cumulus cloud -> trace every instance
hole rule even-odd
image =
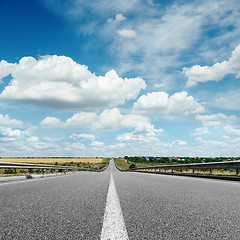
[[[165,1],[166,5],[152,0],[147,1],[133,0],[112,1],[108,0],[96,1],[82,1],[76,0],[63,4],[58,0],[53,0],[49,1],[45,0],[47,7],[50,7],[52,11],[57,12],[67,18],[68,22],[71,22],[77,33],[92,34],[96,37],[98,42],[97,47],[103,43],[102,47],[105,47],[105,38],[110,42],[109,48],[106,50],[115,56],[115,61],[111,62],[117,67],[119,73],[134,72],[151,81],[159,82],[159,75],[166,84],[164,89],[170,89],[174,80],[171,82],[163,80],[163,75],[168,76],[170,71],[173,76],[172,66],[180,67],[186,59],[186,48],[189,53],[187,59],[196,60],[196,56],[201,61],[207,58],[214,58],[220,54],[225,55],[231,45],[239,39],[240,28],[240,24],[238,20],[240,15],[240,6],[236,0],[192,1]],[[116,32],[120,27],[116,24],[113,26],[109,27],[109,23],[104,20],[111,18],[120,13],[126,16],[130,16],[127,21],[121,21],[122,29],[131,29],[134,25],[134,29],[137,33],[137,37],[133,38],[129,38],[124,42],[121,37],[116,38]],[[88,15],[95,16],[94,18],[89,18]],[[212,31],[218,33],[209,35]]]
[[[231,126],[224,126],[224,130],[229,134],[236,135],[240,136],[240,129],[236,129]]]
[[[200,82],[214,81],[218,81],[224,78],[225,75],[230,74],[237,74],[236,78],[240,78],[240,45],[238,45],[232,53],[232,55],[229,59],[229,60],[214,64],[213,66],[204,66],[196,65],[190,68],[184,68],[183,71],[185,75],[188,79],[187,83],[187,87],[191,87],[196,85]]]
[[[138,130],[139,131],[145,131],[148,129],[152,129],[153,127],[150,123],[150,121],[148,117],[132,114],[121,114],[118,108],[111,108],[113,109],[108,109],[103,111],[98,117],[96,121],[92,123],[92,129],[97,130],[108,130],[124,128],[133,128]]]
[[[32,142],[31,147],[35,148],[39,150],[45,150],[43,151],[52,150],[50,151],[54,150],[59,149],[59,145],[47,142]]]
[[[141,89],[147,88],[145,82],[140,78],[120,78],[114,70],[109,71],[103,76],[97,76],[89,71],[87,66],[78,64],[68,57],[52,55],[54,56],[44,56],[37,59],[30,57],[23,57],[18,64],[12,64],[10,68],[5,61],[0,61],[0,72],[1,78],[11,73],[12,79],[8,86],[4,89],[0,95],[0,99],[15,101],[39,105],[45,107],[49,107],[61,110],[70,110],[95,111],[100,108],[124,104],[126,101],[135,99],[139,93]]]
[[[126,20],[126,18],[123,14],[119,13],[117,14],[116,14],[114,19],[110,18],[109,20],[108,18],[108,22],[117,22],[115,23],[121,22],[125,20]]]
[[[14,143],[12,142],[18,143],[16,142],[21,142],[20,146],[21,145],[23,145],[23,141],[24,143],[26,137],[27,137],[31,136],[33,131],[37,129],[37,127],[35,126],[30,125],[26,128],[24,130],[23,122],[13,119],[11,121],[7,115],[6,114],[5,118],[0,119],[3,122],[0,122],[0,142],[5,142],[5,143],[9,142]],[[21,129],[15,128],[17,127],[21,127]],[[24,149],[25,148],[22,148],[22,152]],[[28,137],[27,141],[30,139]]]
[[[13,130],[10,128],[0,128],[0,136],[5,136],[12,137],[16,138],[19,137],[23,135],[23,131],[17,130],[19,129]]]
[[[67,119],[65,124],[64,125],[65,128],[74,128],[85,127],[89,127],[93,121],[97,120],[97,116],[96,113],[88,112],[82,112],[80,113],[75,113],[71,118]]]
[[[199,127],[201,128],[196,128],[194,133],[190,135],[195,136],[199,136],[203,135],[210,134],[210,132],[208,128],[209,127]]]
[[[79,142],[73,142],[75,143],[67,144],[67,145],[64,149],[64,150],[68,151],[72,152],[70,151],[74,151],[85,150],[86,149],[85,145]]]
[[[222,147],[229,147],[229,145],[221,141],[210,140],[206,140],[201,137],[197,137],[195,140],[200,142],[205,145],[209,146]]]
[[[79,113],[75,113],[72,117],[67,119],[66,122],[64,122],[59,119],[55,117],[51,117],[49,116],[42,120],[41,124],[40,124],[42,128],[50,129],[57,128],[66,128],[68,129],[75,128],[90,127],[93,122],[97,120],[97,114],[92,112],[83,112]]]
[[[0,63],[0,82],[1,84],[1,79],[9,75],[10,73],[11,75],[12,70],[13,72],[16,66],[16,63],[12,64],[7,62],[8,61],[2,60]]]
[[[77,134],[75,133],[71,135],[70,138],[70,139],[75,140],[84,141],[95,140],[95,136],[91,134]]]
[[[192,113],[199,113],[204,112],[204,107],[199,103],[191,96],[190,95],[189,97],[187,92],[180,92],[176,93],[171,96],[164,92],[154,92],[150,93],[146,94],[148,95],[143,95],[134,103],[133,108],[133,112],[140,113],[152,114],[155,113],[183,113],[187,114]]]
[[[143,128],[136,128],[135,131],[127,133],[122,134],[117,137],[117,140],[121,142],[135,142],[146,143],[157,142],[159,141],[158,136],[159,136],[163,133],[163,129],[155,129],[153,125],[149,125]]]
[[[127,38],[134,38],[136,36],[136,32],[134,30],[130,29],[121,29],[123,30],[118,30],[117,33],[121,36]]]
[[[8,115],[5,115],[5,116],[1,114],[0,115],[0,128],[1,126],[4,127],[2,126],[15,127],[21,127],[23,124],[23,122],[15,119],[10,119]]]
[[[16,141],[18,139],[19,139],[24,136],[28,134],[27,133],[26,131],[22,131],[18,129],[14,129],[7,127],[0,127],[0,142],[3,141],[9,142]]]
[[[184,146],[188,144],[184,141],[180,140],[174,140],[172,143],[172,145],[179,146]]]
[[[97,147],[103,147],[104,145],[104,143],[103,142],[95,141],[91,143],[90,146]]]
[[[236,120],[238,118],[234,115],[228,116],[222,113],[217,113],[219,114],[205,115],[197,115],[195,119],[201,121],[203,125],[208,127],[209,126],[213,126],[215,127],[225,123],[229,123]]]
[[[43,120],[42,120],[41,124],[40,124],[42,128],[51,129],[56,128],[61,126],[62,124],[60,120],[60,119],[53,117],[47,117]]]
[[[39,142],[39,137],[35,136],[32,136],[28,138],[27,141],[30,142]]]
[[[240,109],[239,101],[240,97],[240,90],[239,88],[235,88],[222,92],[218,93],[217,95],[212,102],[212,105],[215,107],[223,109],[239,111]]]
[[[93,130],[115,130],[125,128],[132,128],[140,130],[151,129],[152,127],[149,118],[144,116],[133,114],[122,114],[118,108],[113,108],[111,109],[107,109],[102,112],[98,115],[96,113],[86,112],[76,113],[70,118],[69,118],[64,122],[57,118],[53,117],[47,117],[42,120],[41,124],[40,124],[42,128],[50,129],[57,128],[85,128],[89,128]]]

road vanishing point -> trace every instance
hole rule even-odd
[[[102,172],[82,172],[68,175],[0,184],[0,239],[19,239],[23,240],[34,239],[81,239],[85,240],[98,239],[104,240],[119,239],[149,240],[154,239],[158,240],[163,239],[169,240],[174,239],[214,239],[219,240],[223,239],[240,240],[240,183],[232,181],[205,179],[195,177],[173,176],[166,175],[130,172],[120,172],[115,166],[112,159],[107,169]]]

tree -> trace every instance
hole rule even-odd
[[[135,163],[131,163],[133,164],[130,164],[129,169],[133,169],[137,167]]]

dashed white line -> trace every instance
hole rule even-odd
[[[129,239],[122,212],[119,200],[114,181],[113,177],[111,172],[109,187],[107,198],[103,224],[101,235],[101,240],[115,240],[119,239],[124,240],[129,240]]]

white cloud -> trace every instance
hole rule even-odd
[[[134,30],[130,29],[121,29],[123,30],[118,30],[117,33],[121,36],[127,38],[134,38],[136,36],[136,32]]]
[[[239,98],[240,100],[240,90],[239,88],[235,88],[235,89],[228,90],[223,92],[221,92],[218,94],[217,95],[212,102],[213,107],[215,107],[223,109],[239,111],[240,109]]]
[[[3,141],[10,142],[15,141],[28,134],[26,131],[22,131],[18,129],[14,129],[7,127],[0,127],[0,142]]]
[[[123,128],[134,128],[143,129],[147,128],[151,126],[150,121],[147,117],[131,114],[121,114],[118,108],[114,108],[110,109],[104,110],[92,124],[92,129],[105,130],[109,130]]]
[[[207,3],[204,1],[199,4],[195,1],[189,2],[185,4],[181,4],[175,1],[174,4],[169,4],[167,8],[163,9],[160,4],[148,5],[142,3],[140,15],[136,7],[135,17],[128,20],[128,27],[134,26],[134,29],[137,33],[137,37],[124,41],[119,39],[113,43],[113,47],[119,60],[118,64],[123,72],[132,71],[139,73],[146,79],[157,82],[162,81],[166,83],[165,87],[172,87],[171,83],[167,83],[163,78],[164,75],[168,75],[166,70],[174,66],[181,66],[184,60],[181,56],[187,48],[188,51],[194,48],[193,59],[197,53],[198,58],[202,58],[204,54],[208,55],[210,51],[209,48],[209,41],[215,41],[209,38],[207,44],[204,40],[205,35],[212,26],[222,25],[218,27],[225,30],[228,25],[238,26],[236,19],[228,17],[227,12],[232,12],[239,7],[232,3],[226,4],[221,1],[221,4],[215,2]],[[221,46],[220,38],[218,45]],[[198,48],[194,47],[197,42]],[[236,13],[235,17],[240,15]],[[233,30],[235,31],[239,33],[239,30]],[[112,31],[107,34],[111,35]],[[197,41],[201,38],[201,42]]]
[[[0,63],[0,82],[1,84],[1,79],[7,76],[12,73],[12,72],[15,68],[16,64],[12,64],[7,62],[7,61],[2,60]]]
[[[30,142],[39,142],[39,137],[35,136],[32,136],[28,138],[27,141]]]
[[[119,143],[112,145],[108,145],[108,148],[111,149],[118,149],[122,150],[126,147],[126,143]]]
[[[133,110],[134,113],[145,113],[149,114],[156,113],[156,114],[161,113],[186,113],[184,114],[193,113],[199,113],[204,112],[204,107],[199,103],[191,96],[190,95],[189,97],[187,92],[180,92],[176,93],[169,97],[168,93],[162,92],[154,92],[150,93],[146,94],[148,95],[143,95],[134,103]]]
[[[51,129],[59,127],[68,129],[73,128],[89,128],[93,130],[115,130],[123,128],[132,128],[141,130],[150,129],[152,128],[149,118],[144,116],[132,114],[121,114],[118,108],[113,108],[111,109],[107,109],[102,112],[98,115],[96,113],[86,112],[76,113],[70,118],[69,118],[64,122],[57,118],[53,117],[46,117],[41,123],[41,127],[44,128]],[[76,133],[74,136],[77,137]]]
[[[224,76],[228,74],[237,74],[236,78],[240,78],[240,45],[238,45],[232,53],[232,55],[229,59],[229,60],[214,64],[213,66],[202,66],[196,65],[190,68],[184,68],[183,71],[185,75],[188,79],[187,83],[187,87],[191,87],[197,85],[199,82],[216,81],[222,80]]]
[[[85,150],[86,149],[85,145],[79,142],[74,142],[76,143],[66,144],[68,145],[64,148],[65,150],[70,152],[73,151]]]
[[[59,145],[47,142],[32,142],[31,147],[35,148],[42,151],[50,150],[54,150],[59,149]]]
[[[91,134],[77,134],[75,133],[71,135],[70,138],[71,139],[75,140],[84,141],[95,140],[95,136]]]
[[[23,131],[17,130],[19,129],[14,130],[10,128],[0,128],[0,137],[1,135],[4,136],[13,137],[15,138],[19,137],[23,135]]]
[[[120,22],[126,20],[126,17],[121,14],[122,13],[118,13],[115,17],[115,21]]]
[[[229,134],[238,135],[240,136],[240,129],[236,129],[230,126],[224,126],[224,130]]]
[[[60,120],[60,119],[53,117],[46,117],[40,124],[42,128],[51,129],[56,128],[61,126],[62,124]]]
[[[37,60],[32,57],[23,57],[18,64],[15,64],[10,73],[13,78],[7,87],[6,86],[0,95],[1,100],[2,99],[34,104],[46,107],[51,107],[60,110],[70,110],[95,111],[100,108],[110,106],[115,106],[124,103],[129,100],[135,99],[139,93],[141,89],[147,88],[145,82],[140,78],[120,78],[114,70],[109,71],[103,76],[97,77],[95,74],[91,73],[85,65],[81,65],[75,62],[70,57],[52,55],[54,56],[44,56]],[[9,69],[5,70],[6,62],[0,62],[0,75],[4,77],[10,71]]]
[[[199,136],[209,134],[211,133],[208,128],[209,127],[199,127],[201,128],[196,128],[194,133],[190,135],[195,136]]]
[[[138,142],[142,144],[143,143],[159,142],[159,141],[158,137],[162,134],[163,130],[164,129],[155,129],[153,125],[151,125],[146,128],[142,129],[140,129],[136,128],[135,131],[127,133],[122,134],[117,137],[117,140],[121,142]]]
[[[234,115],[228,116],[222,113],[217,113],[219,114],[205,115],[197,115],[195,119],[201,121],[204,126],[213,126],[215,127],[225,123],[227,123],[235,121],[238,118]]]
[[[67,119],[65,124],[63,126],[66,128],[73,128],[86,127],[90,127],[90,126],[93,122],[97,120],[97,116],[96,113],[88,112],[83,112],[79,113],[75,113],[71,118]]]
[[[108,0],[96,1],[83,1],[75,0],[63,5],[61,1],[53,0],[49,1],[45,0],[47,6],[56,12],[66,17],[78,34],[93,34],[99,44],[103,43],[105,48],[105,39],[108,39],[109,45],[105,52],[110,52],[111,56],[114,56],[114,61],[110,63],[115,65],[118,72],[122,74],[130,71],[142,76],[146,79],[154,83],[162,81],[165,82],[165,89],[172,89],[172,82],[164,81],[163,76],[173,75],[172,66],[182,66],[189,60],[202,62],[207,59],[211,60],[220,56],[225,56],[229,49],[238,41],[240,33],[240,24],[238,20],[240,16],[240,7],[237,0],[189,1],[167,1],[163,4],[151,0],[147,1],[133,0],[112,1]],[[118,23],[109,27],[110,23],[105,21],[119,12],[125,16],[129,16],[127,21],[121,21],[121,29],[134,29],[137,33],[137,37],[128,39],[124,42],[122,38],[116,37],[116,33],[119,29]],[[94,18],[89,18],[88,15],[95,16]],[[217,34],[208,34],[212,32]]]
[[[21,127],[23,124],[23,122],[15,119],[10,119],[8,115],[5,115],[5,116],[1,114],[0,115],[0,126],[15,127]]]
[[[126,18],[123,14],[119,13],[117,14],[116,14],[114,19],[110,18],[109,20],[108,18],[108,22],[117,22],[115,23],[121,22],[126,20]]]
[[[95,141],[91,143],[90,146],[97,147],[103,147],[104,145],[104,143],[103,142]]]
[[[210,140],[203,139],[202,137],[197,137],[195,140],[200,142],[204,144],[204,145],[218,147],[227,147],[230,146],[226,143],[220,141]]]
[[[180,140],[175,140],[172,142],[173,145],[184,146],[188,144],[184,141]]]
[[[160,83],[156,83],[155,85],[154,83],[154,88],[163,88],[165,84],[163,83],[158,84]]]

